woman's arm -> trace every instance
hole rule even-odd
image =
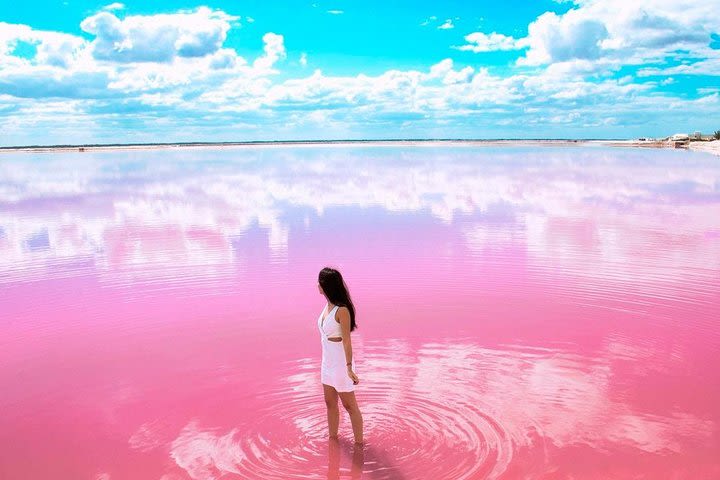
[[[351,322],[349,310],[345,307],[339,308],[337,313],[339,322],[341,327],[342,341],[346,359],[346,365],[348,373],[354,384],[359,383],[359,379],[352,369],[352,355],[351,332],[350,330]]]

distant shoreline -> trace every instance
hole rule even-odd
[[[0,153],[10,153],[25,152],[32,153],[55,152],[92,152],[97,151],[205,148],[215,149],[224,148],[244,148],[251,147],[258,148],[277,147],[334,146],[338,147],[363,145],[380,147],[391,146],[510,146],[599,146],[649,148],[674,148],[664,141],[614,140],[600,140],[586,139],[580,140],[564,139],[531,139],[527,140],[507,139],[483,140],[448,139],[392,139],[390,140],[304,140],[225,142],[188,142],[166,143],[108,144],[65,145],[0,147]],[[720,155],[720,140],[710,142],[690,142],[689,149]]]

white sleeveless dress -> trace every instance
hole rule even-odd
[[[318,320],[318,327],[320,331],[322,351],[321,372],[321,382],[326,385],[332,386],[339,392],[351,392],[356,388],[347,372],[346,359],[342,341],[336,342],[328,340],[328,337],[342,337],[342,334],[339,322],[335,320],[335,315],[339,306],[335,306],[324,319],[322,311]],[[352,365],[353,371],[355,371],[355,363],[353,358]]]

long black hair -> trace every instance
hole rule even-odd
[[[347,287],[339,271],[333,268],[325,267],[319,272],[318,281],[323,291],[330,302],[335,305],[347,308],[350,312],[351,324],[351,332],[357,327],[355,317],[355,309]]]

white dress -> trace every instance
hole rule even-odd
[[[328,337],[342,337],[342,334],[339,322],[334,317],[339,306],[335,306],[324,319],[322,311],[318,320],[318,327],[320,331],[322,351],[321,372],[321,382],[326,385],[332,386],[339,392],[353,392],[355,387],[352,380],[348,375],[347,370],[345,353],[342,340],[336,342],[328,340]],[[352,364],[353,371],[355,371],[355,364],[353,359]]]

